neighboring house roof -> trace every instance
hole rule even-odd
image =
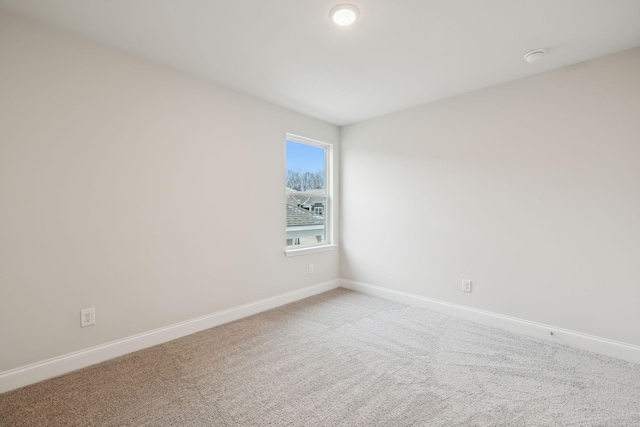
[[[287,210],[287,227],[309,226],[314,225],[324,225],[324,221],[323,217],[319,215],[315,215],[305,209],[300,208],[293,206],[289,204],[286,204]]]
[[[286,193],[289,195],[295,195],[296,193],[300,193],[308,195],[317,195],[324,196],[326,192],[324,189],[312,189],[304,191],[300,191],[290,188],[291,187],[286,187]]]

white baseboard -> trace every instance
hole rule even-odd
[[[291,292],[264,299],[122,339],[21,367],[0,373],[0,393],[15,389],[136,351],[156,345],[245,317],[324,292],[340,287],[396,301],[410,305],[423,307],[480,323],[621,359],[640,364],[640,346],[620,342],[499,314],[436,300],[412,294],[349,280],[334,280]],[[553,336],[548,335],[552,330]]]
[[[400,302],[408,305],[424,307],[476,322],[546,340],[636,363],[640,363],[640,346],[620,342],[565,329],[490,312],[432,299],[413,294],[403,292],[359,282],[342,279],[341,287],[359,292]],[[553,331],[553,335],[548,334]]]
[[[0,393],[1,393],[57,376],[123,355],[156,345],[245,317],[340,287],[340,280],[334,280],[291,292],[260,300],[154,330],[46,360],[0,373]]]

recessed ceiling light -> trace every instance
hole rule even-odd
[[[359,10],[355,6],[348,4],[343,4],[335,7],[331,10],[330,15],[332,19],[337,25],[346,26],[351,25],[358,18],[359,14]]]
[[[537,61],[541,59],[544,55],[546,51],[545,49],[536,49],[525,54],[524,56],[524,60],[528,63],[532,63]]]

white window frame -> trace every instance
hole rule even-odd
[[[333,145],[328,143],[288,133],[287,132],[284,146],[285,148],[285,175],[286,173],[286,142],[289,141],[302,144],[323,148],[325,155],[324,163],[325,169],[325,195],[326,199],[325,208],[325,241],[313,244],[285,246],[285,255],[288,257],[308,254],[333,250],[338,246],[334,242],[334,209],[333,196],[334,192],[333,183]],[[286,243],[286,238],[287,220],[285,211],[284,238]],[[287,195],[285,190],[284,199],[287,204]]]

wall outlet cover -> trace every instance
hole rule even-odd
[[[90,309],[85,309],[81,310],[81,327],[84,327],[94,325],[96,321],[95,308],[88,308]]]
[[[464,279],[462,282],[462,291],[470,293],[472,290],[472,281],[470,280]]]

